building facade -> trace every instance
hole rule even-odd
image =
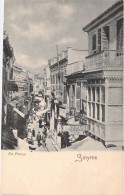
[[[12,130],[9,125],[9,106],[10,102],[9,99],[11,95],[12,91],[18,91],[18,88],[14,81],[13,83],[11,82],[13,75],[13,65],[15,61],[15,59],[13,49],[10,43],[8,36],[4,33],[3,42],[3,68],[2,89],[2,125],[1,123],[2,129],[2,134],[1,139],[2,137],[1,144],[3,145],[0,147],[5,149],[8,148],[12,148],[15,146],[17,146],[17,141],[14,136],[12,132]]]
[[[118,145],[122,145],[123,133],[123,119],[122,121],[123,115],[123,58],[123,1],[118,1],[103,13],[83,28],[84,31],[88,33],[88,55],[85,57],[84,64],[82,71],[67,76],[68,85],[73,82],[73,84],[70,88],[70,96],[69,104],[76,108],[76,112],[80,112],[85,119],[89,125],[89,131],[90,135],[104,142],[106,146],[112,144]],[[75,82],[77,86],[75,91]]]
[[[37,94],[40,92],[40,94],[43,90],[44,92],[44,85],[43,87],[44,80],[43,76],[39,74],[34,74],[34,93]]]
[[[79,71],[83,69],[83,61],[85,54],[86,56],[87,51],[85,51],[74,49],[70,47],[68,47],[66,51],[64,51],[60,54],[58,56],[58,60],[57,57],[52,58],[54,59],[49,60],[49,64],[51,80],[51,90],[55,91],[55,95],[56,99],[57,99],[62,102],[62,103],[68,110],[69,104],[69,90],[67,85],[67,81],[66,77],[71,74],[78,70]]]
[[[44,97],[46,104],[47,108],[50,108],[50,104],[51,90],[50,75],[50,71],[49,66],[46,66],[44,69]]]

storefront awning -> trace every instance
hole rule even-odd
[[[12,109],[23,118],[25,118],[25,115],[16,108]]]

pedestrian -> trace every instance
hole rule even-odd
[[[46,137],[47,137],[47,129],[45,125],[44,124],[44,128],[43,132]]]
[[[39,131],[37,135],[38,147],[40,146],[40,142],[42,138],[41,139],[41,135]]]
[[[33,116],[34,120],[36,120],[36,113],[34,111]]]
[[[42,136],[42,145],[45,146],[46,146],[46,137],[43,131]]]
[[[27,140],[28,142],[32,141],[32,134],[31,129],[28,129]]]
[[[40,116],[39,123],[39,128],[42,128],[42,120]]]
[[[35,129],[33,128],[32,132],[32,136],[35,137]]]

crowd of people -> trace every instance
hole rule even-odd
[[[37,146],[40,147],[42,145],[44,148],[46,145],[46,139],[48,134],[49,128],[47,125],[47,120],[46,122],[44,118],[43,117],[43,116],[38,117],[36,113],[33,109],[31,114],[30,114],[27,128],[26,133],[27,131],[26,135],[27,133],[26,137],[26,141],[29,142],[27,143],[33,146],[37,141]],[[36,120],[39,124],[39,129],[37,134],[37,132],[34,128],[34,127],[32,128],[34,120],[35,122]]]

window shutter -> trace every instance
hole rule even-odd
[[[103,50],[108,50],[109,48],[109,26],[105,26],[103,29],[102,34],[102,38]]]
[[[117,21],[117,50],[122,50],[123,46],[123,18]]]

